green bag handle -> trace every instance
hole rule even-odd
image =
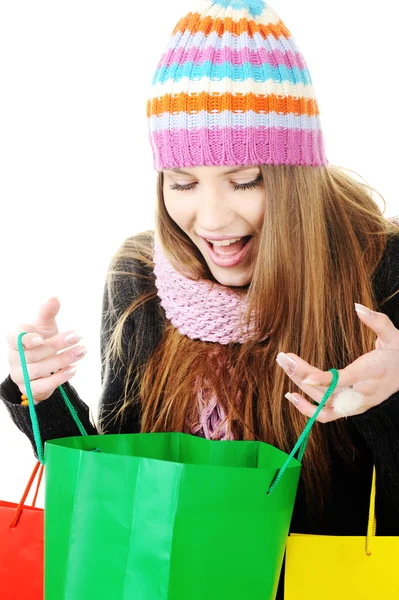
[[[43,446],[32,393],[22,342],[22,337],[28,332],[23,332],[18,335],[17,341],[22,367],[29,405],[29,411],[32,424],[34,438],[37,451],[38,458],[41,464],[45,465]],[[75,410],[62,386],[58,386],[64,401],[80,432],[84,436],[88,435]]]
[[[330,385],[313,416],[309,419],[307,424],[298,440],[283,466],[279,470],[266,495],[270,495],[275,489],[296,453],[299,449],[298,457],[298,461],[301,462],[306,448],[311,429],[318,415],[333,392],[338,382],[339,375],[337,369],[329,369],[332,373],[333,377]],[[17,342],[23,371],[25,385],[29,402],[29,409],[38,458],[41,463],[45,465],[43,446],[34,402],[32,394],[22,342],[22,337],[28,332],[21,332],[18,336]],[[63,399],[81,434],[84,436],[88,435],[75,410],[62,386],[58,386]]]
[[[328,370],[332,373],[332,381],[314,414],[309,420],[298,440],[284,464],[277,473],[270,487],[267,492],[268,496],[274,491],[282,477],[298,450],[299,450],[297,461],[301,462],[307,445],[311,429],[319,414],[323,408],[327,401],[334,391],[337,385],[339,377],[339,372],[333,368]]]

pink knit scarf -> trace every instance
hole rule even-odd
[[[249,327],[240,326],[240,318],[244,318],[247,311],[247,302],[245,296],[232,288],[204,279],[195,281],[184,276],[175,269],[168,259],[161,246],[159,241],[155,236],[154,251],[154,270],[157,290],[167,317],[181,334],[193,339],[222,344],[233,342],[243,343],[251,338],[254,332],[254,323],[252,318]]]
[[[181,334],[193,339],[222,344],[233,342],[243,343],[252,337],[254,330],[254,321],[252,317],[249,328],[240,323],[247,311],[247,302],[244,296],[232,288],[204,279],[196,281],[184,276],[175,269],[165,254],[159,241],[155,235],[154,246],[154,267],[155,281],[161,303],[167,317]],[[199,417],[198,423],[192,430],[193,434],[210,439],[233,439],[233,434],[228,432],[226,416],[206,378],[199,387],[197,398]],[[220,363],[215,351],[215,369],[219,373]]]
[[[248,312],[246,298],[231,288],[206,280],[195,281],[185,277],[173,268],[155,235],[154,254],[156,285],[161,302],[167,317],[182,335],[208,342],[223,344],[234,342],[242,343],[250,339],[254,328],[252,319],[249,329],[240,331],[240,317]],[[192,429],[193,434],[210,439],[233,439],[233,435],[228,432],[226,416],[206,378],[204,379],[197,395],[198,411],[198,422]],[[215,351],[215,369],[217,374],[220,369],[220,358]],[[399,215],[388,219],[399,225]]]

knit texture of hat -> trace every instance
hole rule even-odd
[[[262,0],[202,0],[198,7],[179,20],[174,29],[154,75],[147,107],[150,141],[156,170],[176,167],[210,165],[282,164],[319,166],[328,164],[320,121],[319,110],[307,65],[290,32],[270,5]]]

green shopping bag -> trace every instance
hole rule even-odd
[[[251,599],[274,600],[276,592],[301,468],[301,462],[310,430],[319,412],[335,388],[339,373],[333,368],[333,381],[314,416],[308,423],[290,455],[268,444],[252,441],[212,441],[182,433],[124,434],[87,436],[62,386],[60,390],[83,436],[52,440],[46,443],[44,456],[21,340],[21,332],[18,342],[39,459],[46,464],[45,505],[45,599],[50,600],[182,600]]]

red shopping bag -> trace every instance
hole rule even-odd
[[[36,500],[43,472],[43,465],[38,461],[34,468],[21,500],[19,504],[4,501],[0,501],[0,600],[43,600],[43,546],[44,510],[35,507]],[[39,474],[35,495],[31,507],[24,504],[37,474]]]

